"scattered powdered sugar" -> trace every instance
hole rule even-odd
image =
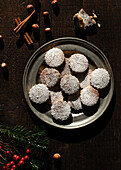
[[[60,84],[60,86],[63,91],[68,94],[72,94],[76,92],[79,88],[79,80],[74,76],[70,75],[66,75],[61,79]]]
[[[75,100],[69,100],[68,103],[70,104],[71,108],[73,108],[75,110],[81,110],[82,108],[81,100],[80,96]]]
[[[53,104],[57,101],[63,101],[63,96],[61,91],[59,92],[50,91],[51,103]]]
[[[71,109],[69,104],[65,101],[58,101],[54,103],[51,107],[51,113],[54,119],[55,118],[57,120],[62,120],[60,121],[67,120],[68,119],[71,113]]]
[[[49,50],[48,50],[45,55],[45,61],[47,64],[48,65],[51,67],[57,67],[61,65],[64,61],[64,54],[62,50],[58,48],[53,48]]]
[[[91,75],[92,71],[93,70],[89,69],[87,74],[83,81],[81,82],[80,83],[80,87],[83,88],[89,86],[90,86],[91,82]]]
[[[55,69],[51,68],[46,68],[41,72],[40,77],[40,79],[41,83],[45,84],[49,87],[53,87],[58,81],[60,77],[60,73]]]
[[[84,105],[88,106],[92,106],[96,104],[98,102],[99,96],[99,95],[98,91],[91,86],[87,86],[89,87],[85,87],[85,88],[81,90],[81,101]]]
[[[85,71],[86,71],[86,70],[88,67],[89,66],[87,58],[82,54],[73,54],[69,59],[70,67],[74,72],[81,73]]]
[[[110,78],[108,71],[103,68],[98,68],[94,70],[91,75],[91,82],[92,86],[96,87],[98,89],[102,89],[106,87],[108,85]]]
[[[47,87],[45,86],[47,85],[41,84],[37,84],[35,85],[30,89],[29,94],[30,99],[34,102],[38,104],[42,104],[42,103],[46,102],[49,97],[49,91]]]
[[[65,66],[62,72],[61,73],[61,77],[65,76],[63,75],[67,75],[71,74],[70,68],[69,65],[69,59],[67,58],[65,58]]]

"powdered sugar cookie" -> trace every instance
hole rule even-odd
[[[29,96],[32,101],[37,104],[41,104],[45,102],[49,99],[49,91],[47,87],[45,86],[47,85],[41,84],[37,84],[33,86],[32,87],[29,92]]]
[[[71,94],[76,93],[74,92],[78,91],[79,87],[79,80],[74,76],[70,75],[66,75],[61,79],[60,84],[60,86],[62,90],[66,93],[70,95]]]
[[[51,68],[46,68],[41,72],[40,77],[40,79],[41,83],[45,84],[49,87],[52,87],[57,84],[58,81],[60,77],[60,73],[55,69]]]
[[[81,73],[87,70],[87,69],[89,65],[88,61],[86,57],[87,56],[85,56],[82,54],[75,54],[71,55],[71,57],[69,59],[70,68],[73,69],[71,70],[77,73]]]
[[[51,49],[46,52],[45,57],[45,62],[46,62],[48,66],[53,67],[57,67],[61,65],[64,61],[64,57],[65,59],[63,51],[61,49],[57,48],[56,49],[55,47]]]
[[[99,89],[103,89],[104,88],[109,84],[110,78],[108,71],[103,68],[98,68],[94,70],[91,75],[91,85],[96,88]]]
[[[99,95],[98,91],[91,86],[89,86],[85,87],[85,88],[81,90],[81,102],[86,106],[92,106],[96,104],[97,104],[97,103],[99,99]]]
[[[54,119],[58,120],[63,121],[67,120],[71,114],[71,109],[69,104],[65,101],[57,101],[52,105],[51,109],[51,113]]]

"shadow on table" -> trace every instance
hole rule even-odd
[[[44,123],[32,113],[32,112],[28,107],[30,115],[30,116],[35,125],[39,125],[41,124],[45,125],[46,131],[48,137],[53,139],[56,140],[60,140],[60,141],[72,143],[73,142],[78,142],[82,141],[87,140],[95,136],[101,132],[106,126],[109,122],[112,116],[114,110],[116,99],[116,94],[115,91],[109,106],[103,115],[97,120],[89,125],[88,126],[76,129],[69,130],[65,129],[62,129],[51,126]]]
[[[87,40],[87,36],[91,36],[97,34],[97,27],[96,26],[94,27],[89,29],[89,28],[85,30],[82,30],[75,27],[75,35],[77,38],[81,38],[82,39]]]
[[[3,75],[4,79],[8,81],[9,79],[9,72],[8,67],[3,67],[2,70]]]
[[[58,3],[56,3],[52,5],[54,14],[57,16],[59,15],[60,11],[60,9]]]
[[[2,40],[0,40],[0,50],[4,50],[4,41]]]

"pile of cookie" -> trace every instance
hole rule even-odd
[[[30,88],[29,93],[29,97],[31,101],[37,104],[41,104],[46,102],[51,99],[51,112],[52,118],[58,121],[64,121],[68,119],[72,113],[71,112],[72,109],[76,111],[76,110],[80,111],[84,110],[82,106],[89,107],[95,106],[99,100],[99,90],[107,87],[110,81],[110,76],[107,70],[103,68],[96,68],[95,70],[91,70],[89,67],[89,62],[87,58],[84,54],[79,53],[75,53],[73,54],[68,58],[65,57],[64,51],[63,51],[59,48],[53,47],[46,52],[44,59],[46,64],[46,68],[43,69],[40,74],[39,77],[41,83],[36,84]],[[55,90],[54,92],[54,87],[55,87],[58,86],[59,91]],[[59,67],[60,69],[61,67],[61,73],[60,71]]]

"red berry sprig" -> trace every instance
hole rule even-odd
[[[0,150],[5,151],[3,152],[6,157],[6,159],[3,158],[5,157],[2,157],[4,161],[4,163],[1,162],[2,168],[4,170],[13,170],[18,167],[23,165],[25,162],[25,161],[29,159],[29,155],[28,155],[30,152],[29,148],[28,150],[27,148],[26,153],[28,154],[23,157],[22,155],[22,157],[18,155],[14,154],[13,156],[13,152],[8,150],[7,151],[2,148],[2,146],[0,146]],[[8,162],[8,160],[11,160],[9,159],[14,159],[12,160]],[[9,158],[7,157],[10,156]]]

